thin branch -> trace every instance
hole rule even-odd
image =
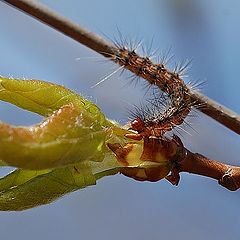
[[[82,27],[68,19],[64,17],[53,11],[44,5],[38,2],[29,0],[0,0],[1,1],[15,7],[42,22],[64,34],[78,42],[103,55],[109,58],[109,54],[115,54],[116,49],[113,45],[96,34]]]
[[[229,190],[234,191],[238,190],[240,187],[240,167],[228,165],[223,163],[221,163],[215,160],[209,159],[206,157],[197,153],[193,153],[190,151],[184,148],[184,153],[179,159],[178,164],[179,172],[187,172],[200,175],[209,177],[218,180],[218,183]]]
[[[108,58],[110,54],[114,54],[117,52],[117,48],[107,41],[96,34],[63,17],[45,6],[35,1],[27,0],[1,0],[1,1],[9,4],[23,11],[29,15],[56,29],[57,30],[82,44],[103,55]],[[240,116],[233,112],[229,109],[205,96],[195,91],[191,91],[191,96],[192,102],[199,104],[199,106],[203,106],[205,107],[198,109],[225,126],[233,131],[238,134],[240,134]]]

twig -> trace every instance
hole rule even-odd
[[[42,4],[34,1],[28,0],[1,0],[1,1],[9,4],[23,11],[29,15],[56,29],[57,30],[84,45],[107,57],[111,54],[115,54],[117,52],[117,48],[111,43],[105,40],[96,34],[91,32],[75,23],[51,10]],[[195,91],[192,91],[191,94],[192,101],[204,107],[199,109],[201,111],[233,131],[238,134],[240,134],[240,116],[239,116],[226,107]]]
[[[44,5],[38,2],[30,0],[0,0],[1,1],[15,7],[31,16],[55,29],[82,44],[103,55],[107,57],[112,53],[115,53],[116,49],[113,45],[96,34],[84,28],[64,17],[53,11]]]
[[[209,177],[218,180],[218,183],[229,190],[234,191],[238,190],[240,187],[240,167],[228,165],[214,160],[209,159],[204,156],[197,153],[193,153],[190,151],[184,148],[184,153],[179,159],[178,163],[178,167],[180,172],[187,172],[200,175]]]
[[[238,134],[240,134],[240,117],[239,115],[228,108],[224,106],[204,95],[196,91],[191,91],[191,97],[193,102],[195,102],[201,106],[205,106],[199,109],[199,110],[223,125]]]

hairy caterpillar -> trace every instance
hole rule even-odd
[[[122,171],[123,174],[140,181],[157,181],[165,177],[173,184],[177,185],[179,181],[179,170],[177,164],[177,159],[179,154],[178,149],[183,146],[181,140],[175,135],[171,140],[164,136],[166,132],[173,130],[174,127],[182,124],[187,116],[190,112],[193,106],[198,106],[192,100],[190,94],[190,87],[185,84],[182,78],[183,74],[188,67],[190,62],[182,63],[176,67],[174,71],[170,71],[166,66],[166,62],[156,63],[152,62],[148,56],[144,57],[139,56],[136,51],[138,47],[125,47],[125,41],[115,44],[117,51],[113,54],[109,54],[109,58],[122,67],[119,68],[130,70],[136,77],[140,77],[145,79],[152,86],[156,86],[165,93],[163,94],[154,94],[152,99],[148,100],[148,105],[135,108],[132,112],[133,119],[130,123],[130,129],[135,132],[124,135],[131,139],[139,141],[143,138],[143,148],[139,150],[135,150],[134,143],[129,143],[123,146],[117,143],[111,144],[109,142],[108,146],[114,153],[121,164],[128,167]],[[151,167],[144,167],[145,162],[150,162],[156,164]],[[131,164],[137,162],[137,167]],[[171,175],[167,176],[170,171]]]
[[[149,105],[135,108],[136,109],[130,112],[134,119],[131,123],[131,129],[137,132],[139,134],[134,136],[129,136],[136,140],[146,137],[154,136],[157,137],[162,137],[166,132],[171,131],[174,127],[182,124],[185,118],[189,113],[194,104],[191,100],[190,93],[190,88],[183,81],[182,76],[187,68],[189,67],[190,62],[183,63],[183,62],[175,67],[174,71],[170,71],[166,66],[166,56],[161,63],[153,63],[148,56],[144,57],[139,56],[136,51],[139,45],[134,47],[132,43],[128,48],[123,40],[114,44],[117,50],[115,54],[109,54],[109,58],[122,67],[119,68],[130,70],[134,75],[136,77],[144,78],[152,86],[156,86],[164,92],[165,96],[159,94],[152,99],[148,101]]]

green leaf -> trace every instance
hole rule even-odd
[[[0,76],[0,100],[9,102],[17,106],[42,115],[46,117],[42,122],[34,126],[26,127],[17,127],[4,123],[0,122],[0,166],[12,166],[21,168],[0,179],[0,210],[21,210],[30,208],[49,203],[68,193],[87,186],[94,185],[99,178],[118,173],[121,167],[115,157],[106,145],[107,142],[112,141],[124,142],[124,134],[126,131],[118,127],[116,123],[113,123],[106,119],[97,106],[69,90],[61,86],[50,83],[34,80],[21,80],[2,78]]]
[[[0,210],[15,210],[22,210],[40,205],[49,203],[65,194],[76,190],[79,188],[95,184],[95,180],[93,176],[88,172],[82,169],[82,173],[78,175],[77,184],[75,183],[73,175],[69,166],[68,168],[58,169],[52,171],[48,173],[40,175],[22,184],[17,186],[1,192],[0,199]]]
[[[0,123],[0,159],[8,165],[21,168],[36,170],[60,167],[87,160],[90,161],[102,161],[108,148],[105,145],[106,140],[110,137],[109,127],[114,125],[106,119],[97,106],[69,90],[54,84],[33,80],[19,80],[0,78],[0,100],[8,101],[21,107],[44,115],[49,115],[45,120],[36,126],[26,127],[14,127],[4,123]]]
[[[64,105],[71,103],[75,105],[80,109],[84,109],[90,113],[94,119],[98,120],[101,125],[108,124],[108,123],[98,107],[94,104],[81,97],[81,96],[62,86],[55,84],[43,81],[35,80],[24,80],[12,79],[0,77],[0,100],[6,101],[11,103],[19,107],[39,114],[47,117]]]
[[[48,173],[52,170],[41,170],[43,171],[27,170],[17,169],[6,176],[0,179],[0,192],[13,188],[19,185],[23,184],[28,181],[40,175],[47,173]]]
[[[50,203],[66,194],[88,186],[94,185],[98,179],[102,178],[102,177],[118,173],[119,166],[115,159],[109,154],[102,163],[95,163],[91,164],[87,163],[81,163],[74,166],[71,166],[50,171],[51,170],[41,171],[16,170],[0,180],[0,211],[18,211],[23,210],[41,205]]]

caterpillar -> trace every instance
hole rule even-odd
[[[169,70],[166,66],[165,62],[157,63],[152,62],[149,56],[142,57],[138,55],[136,49],[137,51],[138,46],[133,47],[131,43],[129,48],[123,41],[114,43],[117,50],[114,54],[109,54],[109,59],[110,59],[119,65],[124,69],[130,70],[135,76],[145,79],[152,86],[156,86],[165,93],[168,100],[166,105],[166,98],[158,96],[149,101],[150,106],[136,107],[134,111],[131,111],[131,115],[135,118],[130,123],[131,127],[130,129],[135,131],[139,134],[132,135],[128,135],[128,137],[138,140],[144,137],[151,137],[149,136],[162,137],[167,132],[172,130],[174,127],[182,124],[185,118],[189,113],[194,104],[191,100],[190,91],[190,87],[185,84],[182,78],[182,75],[189,66],[190,62],[183,64],[177,65],[173,71]],[[166,108],[162,111],[163,107]]]
[[[155,63],[147,56],[143,57],[137,54],[137,46],[133,48],[131,43],[129,48],[125,45],[125,41],[115,43],[116,51],[107,56],[121,67],[116,70],[125,69],[129,70],[133,73],[133,77],[138,77],[147,80],[150,86],[154,86],[158,88],[157,94],[153,94],[153,98],[148,100],[148,105],[137,107],[131,111],[132,119],[129,130],[133,130],[135,132],[125,134],[126,137],[137,141],[143,140],[142,148],[136,149],[134,142],[127,143],[123,146],[118,143],[108,143],[108,147],[112,150],[120,164],[125,167],[120,172],[125,175],[139,181],[157,181],[165,177],[169,181],[176,186],[180,178],[177,160],[179,156],[184,156],[181,153],[183,145],[180,139],[175,134],[171,140],[165,134],[183,123],[193,107],[201,107],[191,100],[190,87],[183,81],[182,77],[184,72],[188,67],[190,62],[178,64],[173,71],[166,67],[167,62]],[[160,93],[159,89],[164,93]]]

